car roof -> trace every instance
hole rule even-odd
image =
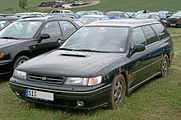
[[[99,18],[106,17],[108,16],[102,15],[85,15],[81,17],[94,17]]]
[[[115,19],[113,20],[108,20],[96,21],[91,23],[87,25],[84,26],[112,26],[127,27],[136,27],[150,24],[161,23],[156,20],[152,19]]]
[[[0,16],[0,20],[16,20],[21,19],[19,17],[11,16]]]
[[[65,20],[72,21],[76,21],[76,19],[67,18],[63,18],[58,16],[48,16],[44,17],[38,17],[28,18],[24,18],[17,21],[42,21],[55,20]]]
[[[108,11],[110,12],[106,12],[109,13],[125,13],[122,11]]]
[[[43,14],[45,13],[37,12],[25,12],[23,13],[17,13],[14,15],[21,14]]]

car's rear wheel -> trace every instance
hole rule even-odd
[[[123,75],[117,75],[114,79],[112,83],[110,96],[108,102],[108,108],[112,109],[117,108],[117,107],[122,105],[123,103],[126,91],[125,77],[124,79]]]
[[[168,75],[169,61],[169,59],[167,55],[164,55],[163,58],[161,68],[161,77],[167,77]]]
[[[15,59],[14,63],[13,68],[14,69],[18,66],[29,60],[29,57],[25,56],[19,56]]]

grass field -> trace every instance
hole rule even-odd
[[[101,108],[93,110],[87,111],[73,110],[57,108],[39,105],[32,104],[19,99],[13,94],[9,87],[8,80],[7,78],[1,78],[0,85],[0,120],[180,120],[181,118],[181,47],[180,49],[181,43],[181,29],[172,28],[168,28],[168,32],[169,31],[173,39],[175,47],[175,56],[173,62],[169,71],[169,76],[166,78],[156,78],[151,81],[135,91],[130,95],[126,97],[125,101],[124,106],[114,110],[109,110]]]
[[[167,10],[175,12],[179,10],[181,10],[180,6],[181,4],[181,0],[100,0],[100,3],[96,5],[85,7],[80,8],[72,9],[73,11],[86,10],[95,10],[108,11],[112,10],[129,11],[137,11],[143,9],[147,9],[153,11],[163,10]],[[56,1],[54,0],[28,0],[28,4],[27,8],[23,10],[18,7],[18,0],[0,0],[0,13],[13,13],[29,11],[41,11],[48,12],[51,10],[43,10],[37,9],[37,5],[38,5],[43,1]]]

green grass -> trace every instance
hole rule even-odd
[[[109,11],[113,10],[124,11],[136,11],[144,9],[147,9],[152,11],[167,10],[175,12],[179,10],[180,10],[181,0],[100,0],[100,3],[96,5],[84,7],[71,9],[71,10],[75,11],[86,10],[94,10]],[[35,11],[46,12],[50,12],[50,10],[43,10],[37,9],[37,5],[38,5],[43,1],[56,1],[54,0],[28,0],[28,5],[26,9],[20,9],[18,6],[18,0],[1,0],[0,9],[0,13],[15,13],[20,12]]]
[[[175,56],[172,64],[169,70],[169,76],[166,78],[156,78],[151,81],[135,91],[130,95],[126,97],[125,102],[123,106],[113,110],[109,110],[101,108],[88,111],[74,110],[50,107],[50,106],[37,105],[30,103],[24,101],[17,98],[14,94],[9,88],[8,79],[4,79],[5,81],[0,81],[0,120],[159,120],[157,119],[164,120],[180,120],[181,116],[181,57],[181,29],[173,28],[168,28],[168,32],[169,31],[173,39],[175,47]]]
[[[79,8],[73,9],[71,9],[76,11],[85,10],[94,10],[109,11],[113,10],[124,11],[136,11],[144,9],[147,9],[153,11],[165,10],[174,11],[172,12],[176,11],[181,10],[180,8],[181,0],[101,0],[101,2],[99,4],[91,6]]]

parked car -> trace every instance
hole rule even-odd
[[[10,80],[10,86],[12,90],[17,96],[19,98],[32,102],[47,104],[69,108],[90,109],[102,106],[106,106],[110,108],[115,108],[122,104],[126,93],[129,93],[141,85],[145,83],[154,77],[159,75],[163,77],[167,76],[169,67],[173,57],[173,44],[170,36],[161,23],[155,20],[150,20],[146,19],[144,20],[126,19],[124,20],[111,20],[97,21],[84,26],[76,32],[58,49],[44,54],[32,59],[17,67],[12,78]]]
[[[181,15],[181,11],[178,11],[174,14],[178,15]]]
[[[110,11],[105,14],[111,19],[116,19],[125,18],[129,18],[129,16],[126,12],[118,11]]]
[[[16,13],[14,16],[22,18],[25,18],[30,17],[28,18],[33,17],[43,17],[47,15],[47,13],[33,12],[29,12],[25,13]]]
[[[74,13],[70,10],[53,10],[49,13]]]
[[[0,16],[0,31],[6,27],[13,22],[19,19],[19,18],[11,16]]]
[[[54,16],[59,16],[65,18],[79,19],[81,17],[79,15],[72,13],[51,13],[47,15]]]
[[[159,21],[160,22],[166,27],[168,26],[168,22],[166,19],[165,21],[166,17],[165,15],[165,19],[164,20],[163,15],[156,13],[141,13],[139,14],[138,14],[134,17],[137,19],[154,19]],[[162,15],[162,19],[161,17]]]
[[[80,22],[76,20],[51,17],[44,17],[40,18],[34,18],[22,19],[15,22],[8,26],[0,32],[0,75],[10,73],[19,65],[23,63],[31,58],[41,54],[57,48],[59,46],[74,32],[78,29],[80,28]]]
[[[75,13],[81,17],[85,15],[104,15],[104,13],[100,11],[79,11]]]
[[[106,16],[104,15],[85,15],[83,16],[79,19],[81,23],[82,22],[84,24],[88,24],[95,21],[106,20],[110,19]]]
[[[174,14],[169,18],[168,18],[167,22],[168,20],[168,26],[173,27],[181,27],[181,13],[180,15],[178,14]]]
[[[171,17],[173,13],[169,11],[160,11],[157,13],[164,14],[166,17],[167,18]]]

